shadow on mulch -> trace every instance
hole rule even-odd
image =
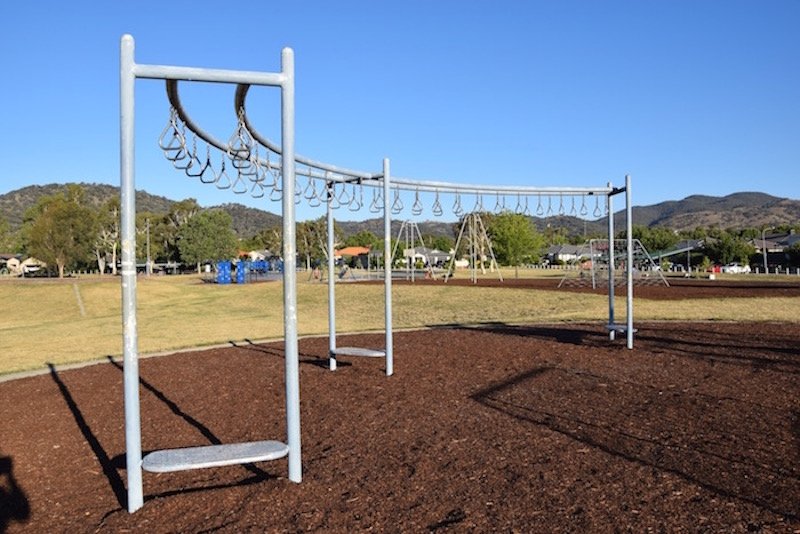
[[[61,379],[53,364],[48,363],[51,378],[55,383],[75,421],[76,425],[97,459],[119,505],[120,509],[127,509],[127,491],[119,470],[126,469],[126,454],[121,454],[110,457],[87,422],[81,410],[66,385]],[[252,464],[245,464],[241,466],[254,475],[233,483],[214,485],[192,488],[185,488],[147,495],[145,501],[186,493],[205,492],[228,488],[252,485],[277,478]],[[140,377],[139,381],[140,385],[168,407],[170,411],[194,428],[212,445],[222,444],[221,440],[203,423],[183,410],[179,405],[146,380]],[[109,363],[121,372],[124,366],[108,355]],[[143,456],[152,451],[142,451]]]
[[[285,353],[283,349],[279,347],[257,344],[249,339],[244,339],[243,342],[232,341],[227,342],[233,347],[252,351],[271,356],[277,357],[283,360]],[[309,365],[324,369],[329,369],[329,362],[327,358],[323,358],[310,354],[299,352],[299,363],[302,365]],[[337,362],[337,366],[345,367],[352,365],[347,362]]]
[[[97,459],[119,505],[124,508],[127,504],[127,497],[124,483],[118,472],[114,462],[109,456],[92,430],[66,384],[62,381],[53,363],[47,363],[50,371],[50,376],[55,383],[76,423],[78,428]]]
[[[787,426],[785,410],[732,398],[687,391],[663,391],[651,385],[619,380],[585,371],[549,366],[537,366],[501,382],[486,387],[471,395],[472,400],[519,421],[543,427],[617,457],[659,470],[667,471],[725,497],[744,500],[793,520],[800,519],[800,504],[796,500],[796,490],[800,482],[795,466],[785,464],[792,457],[793,443],[800,443],[800,410],[789,414],[792,437],[777,446],[768,439],[773,429]],[[719,362],[794,374],[799,372],[796,348],[748,342],[735,334],[715,333],[720,339],[699,343],[694,339],[676,347],[675,337],[640,334],[636,342],[656,348],[650,351],[657,355],[659,346],[668,347],[671,353],[715,364]],[[563,343],[584,344],[598,333],[579,328],[519,327],[493,323],[469,328],[505,335],[539,336]],[[741,354],[713,354],[716,348],[740,345]],[[710,407],[731,414],[750,414],[747,418],[718,417],[708,411]]]
[[[573,327],[568,325],[546,326],[515,325],[502,322],[487,322],[474,325],[452,324],[440,326],[432,326],[428,328],[443,328],[470,331],[489,332],[504,335],[511,335],[529,338],[533,337],[573,345],[580,345],[593,344],[600,341],[606,342],[608,338],[599,334],[597,330],[584,327]]]
[[[800,472],[797,464],[800,439],[800,410],[797,406],[800,334],[789,325],[641,323],[633,351],[620,340],[611,344],[601,324],[521,325],[490,323],[396,333],[397,375],[387,380],[375,360],[339,362],[345,372],[327,373],[327,338],[301,339],[305,484],[284,484],[283,468],[251,465],[192,473],[147,476],[145,510],[126,514],[124,435],[122,431],[122,365],[118,362],[65,371],[3,383],[0,400],[5,425],[0,428],[4,456],[0,456],[0,531],[257,530],[265,525],[281,531],[439,530],[608,531],[614,528],[739,531],[791,527],[800,525]],[[243,341],[226,347],[143,360],[140,386],[147,411],[145,447],[212,444],[282,431],[283,344]],[[383,335],[341,336],[358,345],[379,342]]]

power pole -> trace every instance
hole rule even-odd
[[[146,257],[147,255],[146,262],[146,275],[151,276],[152,268],[150,250],[150,222],[148,217],[146,220]]]

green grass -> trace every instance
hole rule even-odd
[[[47,362],[57,364],[84,362],[122,354],[121,295],[120,279],[108,277],[59,281],[31,280],[5,280],[0,283],[0,301],[5,304],[0,323],[0,374],[42,368]],[[205,284],[196,276],[139,278],[138,282],[137,312],[139,352],[143,354],[236,341],[282,338],[282,284],[278,282],[240,285]],[[395,285],[393,291],[394,328],[410,328],[448,324],[466,324],[499,321],[507,323],[577,321],[606,321],[607,296],[553,291],[442,285],[431,286]],[[636,320],[767,320],[800,322],[800,299],[776,298],[706,299],[678,301],[636,300]],[[379,284],[337,284],[337,332],[382,331],[384,327],[384,287]],[[298,328],[300,335],[327,334],[327,285],[306,282],[304,276],[298,276]],[[624,320],[625,300],[619,297],[616,306],[619,320]],[[76,286],[85,310],[83,316],[76,293]]]

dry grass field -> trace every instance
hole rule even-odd
[[[121,293],[119,277],[89,277],[61,280],[3,280],[0,284],[0,302],[6,303],[0,326],[0,374],[46,368],[46,363],[65,364],[97,360],[122,354]],[[197,276],[140,277],[138,284],[139,351],[144,354],[247,340],[273,340],[282,337],[282,284],[276,281],[241,285],[221,285],[205,283]],[[527,275],[537,274],[552,282],[546,289],[512,285],[512,272],[505,273],[509,284],[497,286],[445,284],[395,284],[393,292],[394,327],[400,329],[457,324],[605,321],[608,303],[604,290],[575,292],[556,288],[558,279],[549,271],[522,272]],[[693,298],[665,301],[636,296],[635,320],[726,321],[800,321],[800,299],[785,296],[741,298]],[[383,288],[382,284],[338,283],[337,288],[337,330],[341,332],[383,331]],[[298,326],[301,336],[327,333],[327,285],[308,281],[302,273],[298,277]],[[624,320],[625,306],[624,295],[616,298],[617,320]],[[498,281],[490,272],[485,281]]]

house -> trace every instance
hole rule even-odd
[[[413,264],[422,263],[423,265],[442,266],[446,264],[450,259],[454,251],[446,252],[426,247],[416,247],[403,250],[403,258],[410,259]]]
[[[800,236],[793,231],[789,233],[769,234],[764,233],[763,235],[753,239],[750,242],[754,247],[759,255],[766,259],[767,265],[774,266],[786,265],[789,261],[787,250],[800,241]]]
[[[546,256],[550,264],[563,263],[574,263],[583,258],[589,258],[590,254],[590,248],[588,244],[578,245],[572,245],[567,244],[563,245],[551,245],[546,252]],[[595,256],[599,255],[596,251]]]

